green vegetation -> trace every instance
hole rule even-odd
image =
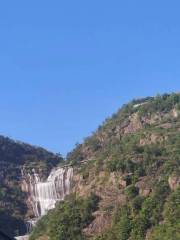
[[[57,239],[66,240],[84,240],[85,238],[82,231],[84,227],[86,227],[93,219],[92,212],[96,210],[98,205],[99,199],[96,195],[93,194],[86,199],[75,198],[77,197],[74,195],[69,196],[67,200],[58,204],[56,208],[48,213],[48,215],[43,217],[38,223],[34,229],[30,238],[30,240],[35,240],[39,237],[45,235],[49,236],[49,239],[54,240],[59,240]]]
[[[96,238],[96,240],[111,240],[113,235],[113,240],[124,240],[128,239],[137,240],[144,240],[148,229],[152,229],[150,235],[148,239],[150,240],[171,239],[178,240],[180,235],[179,227],[180,225],[180,188],[174,192],[170,192],[168,185],[164,182],[159,182],[159,183],[152,196],[144,199],[139,197],[136,198],[136,202],[136,211],[134,211],[134,201],[129,201],[126,206],[122,207],[115,212],[115,219],[113,223],[112,229],[107,232]],[[163,223],[159,224],[163,219]]]
[[[68,156],[68,160],[78,166],[78,162],[88,159],[93,159],[93,165],[89,164],[85,165],[80,169],[79,173],[86,176],[86,185],[88,182],[88,177],[91,171],[105,171],[111,173],[117,173],[122,175],[128,186],[123,190],[128,202],[125,206],[114,206],[111,213],[115,216],[111,228],[98,236],[95,237],[96,240],[124,240],[128,239],[133,240],[144,240],[147,234],[149,235],[148,240],[161,239],[179,239],[180,213],[180,202],[179,198],[180,194],[179,189],[173,192],[169,187],[168,178],[173,175],[180,177],[180,94],[165,94],[154,98],[147,98],[139,100],[134,100],[130,103],[124,106],[115,114],[104,122],[92,136],[86,139],[83,144],[78,145]],[[139,181],[146,185],[148,194],[143,196],[136,184]]]
[[[128,187],[127,187],[125,191],[126,194],[129,199],[132,199],[138,195],[138,188],[132,185]]]
[[[160,240],[158,239],[166,240],[170,239],[175,240],[180,239],[180,188],[178,188],[175,192],[171,193],[166,202],[164,208],[163,217],[164,215],[164,221],[161,225],[157,226],[155,226],[151,234],[150,240]]]

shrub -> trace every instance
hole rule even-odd
[[[125,192],[129,199],[130,198],[131,199],[137,196],[139,191],[138,188],[133,185],[129,186],[128,186],[125,191]]]
[[[92,212],[96,210],[98,205],[99,199],[96,195],[92,194],[88,198],[84,200],[79,198],[76,198],[75,195],[71,195],[67,200],[58,204],[55,209],[52,210],[38,222],[37,226],[34,229],[30,237],[30,240],[34,240],[41,236],[46,235],[48,236],[50,240],[60,240],[58,239],[65,240],[83,240],[85,239],[81,230],[88,225],[93,219]]]

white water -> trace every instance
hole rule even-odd
[[[16,238],[14,239],[21,240],[28,240],[29,238],[29,236],[27,235],[23,236],[14,237]]]
[[[24,174],[22,169],[22,176],[24,177],[23,186],[23,190],[29,194],[29,202],[32,206],[35,218],[33,219],[29,219],[26,224],[27,226],[27,233],[30,233],[33,227],[36,225],[37,221],[51,209],[55,208],[55,204],[59,201],[60,201],[64,200],[65,196],[69,194],[71,189],[73,174],[73,168],[71,167],[66,167],[62,168],[59,168],[52,170],[49,176],[46,181],[41,181],[41,180],[38,174],[34,171],[33,170],[33,174],[28,174],[28,176]],[[29,236],[30,235],[27,235],[23,236],[19,236],[14,239],[21,240],[28,240]]]
[[[34,214],[37,218],[39,218],[44,215],[49,211],[47,210],[53,209],[55,206],[56,202],[64,200],[65,196],[69,194],[70,193],[71,185],[73,174],[73,168],[69,167],[67,168],[59,168],[55,170],[52,170],[52,171],[46,181],[44,182],[41,181],[39,176],[35,172],[33,177],[34,178],[30,177],[30,182],[31,196]]]

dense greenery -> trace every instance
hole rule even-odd
[[[93,194],[86,199],[78,198],[74,195],[69,196],[67,200],[58,204],[56,208],[48,213],[48,215],[43,217],[38,223],[34,229],[30,238],[30,240],[34,240],[41,236],[45,234],[48,236],[50,240],[59,240],[57,239],[64,240],[84,240],[85,238],[82,231],[84,227],[86,227],[93,219],[92,212],[96,210],[98,205],[99,199],[96,195]]]
[[[58,164],[61,159],[62,161],[62,158],[44,149],[45,148],[38,147],[23,143],[24,142],[15,141],[6,137],[0,136],[0,166],[17,167],[22,166],[26,166],[27,168],[31,167],[35,167],[37,169],[42,166],[46,167],[47,168],[43,170],[47,170]],[[8,174],[12,174],[11,172]]]
[[[124,206],[115,206],[113,211],[114,217],[112,228],[94,239],[105,240],[111,239],[116,240],[144,240],[148,233],[150,240],[161,239],[179,239],[180,213],[180,198],[179,189],[173,192],[169,187],[168,180],[169,176],[175,176],[180,177],[180,94],[165,94],[161,96],[159,95],[154,98],[147,98],[139,100],[134,100],[130,103],[124,106],[115,114],[110,118],[105,121],[91,137],[86,138],[83,144],[79,144],[68,156],[69,161],[78,166],[79,161],[90,159],[91,161],[80,169],[80,173],[85,178],[87,183],[91,171],[104,171],[122,174],[128,185],[123,191],[127,199],[127,204]],[[146,186],[152,191],[146,196],[142,196],[135,184],[142,179],[148,179]],[[124,128],[128,129],[127,133],[124,132]]]
[[[155,226],[152,231],[150,239],[153,240],[160,240],[158,239],[167,240],[172,239],[177,240],[175,239],[180,239],[180,189],[179,187],[176,191],[171,194],[170,195],[167,199],[167,200],[164,206],[164,210],[163,214],[164,218],[164,222],[158,226]]]
[[[129,239],[134,240],[144,240],[148,229],[152,229],[149,235],[149,240],[171,239],[178,240],[180,236],[180,188],[174,192],[170,192],[168,185],[164,181],[159,183],[154,192],[152,196],[147,198],[135,197],[132,201],[128,201],[127,205],[121,207],[115,212],[115,216],[112,228],[108,231],[102,235],[96,238],[96,240],[125,240]],[[162,222],[159,226],[159,224],[162,220]]]

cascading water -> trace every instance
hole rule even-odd
[[[60,168],[52,171],[48,178],[46,182],[40,182],[38,178],[38,180],[35,185],[35,192],[34,196],[36,208],[36,212],[35,212],[37,217],[43,216],[49,210],[55,207],[56,202],[64,200],[65,196],[69,194],[70,192],[71,182],[73,174],[73,169],[71,168]]]
[[[70,192],[73,174],[73,170],[72,166],[67,168],[59,168],[51,171],[50,175],[49,176],[45,182],[41,181],[39,176],[35,172],[33,175],[35,176],[30,176],[30,191],[32,202],[34,214],[37,218],[39,218],[47,213],[47,211],[54,208],[56,203],[56,202],[64,200],[65,196],[69,194]]]
[[[60,201],[64,200],[65,196],[69,194],[71,190],[73,177],[73,168],[71,167],[64,167],[62,168],[53,169],[50,174],[46,181],[41,181],[40,176],[34,171],[33,170],[33,174],[25,174],[22,169],[22,173],[23,179],[22,187],[22,191],[26,192],[28,195],[28,202],[31,207],[32,207],[35,218],[27,220],[27,232],[29,233],[35,225],[37,221],[51,209],[55,208],[55,204],[59,201]],[[17,239],[19,240],[23,240],[28,238],[27,234],[26,236],[18,237]]]

